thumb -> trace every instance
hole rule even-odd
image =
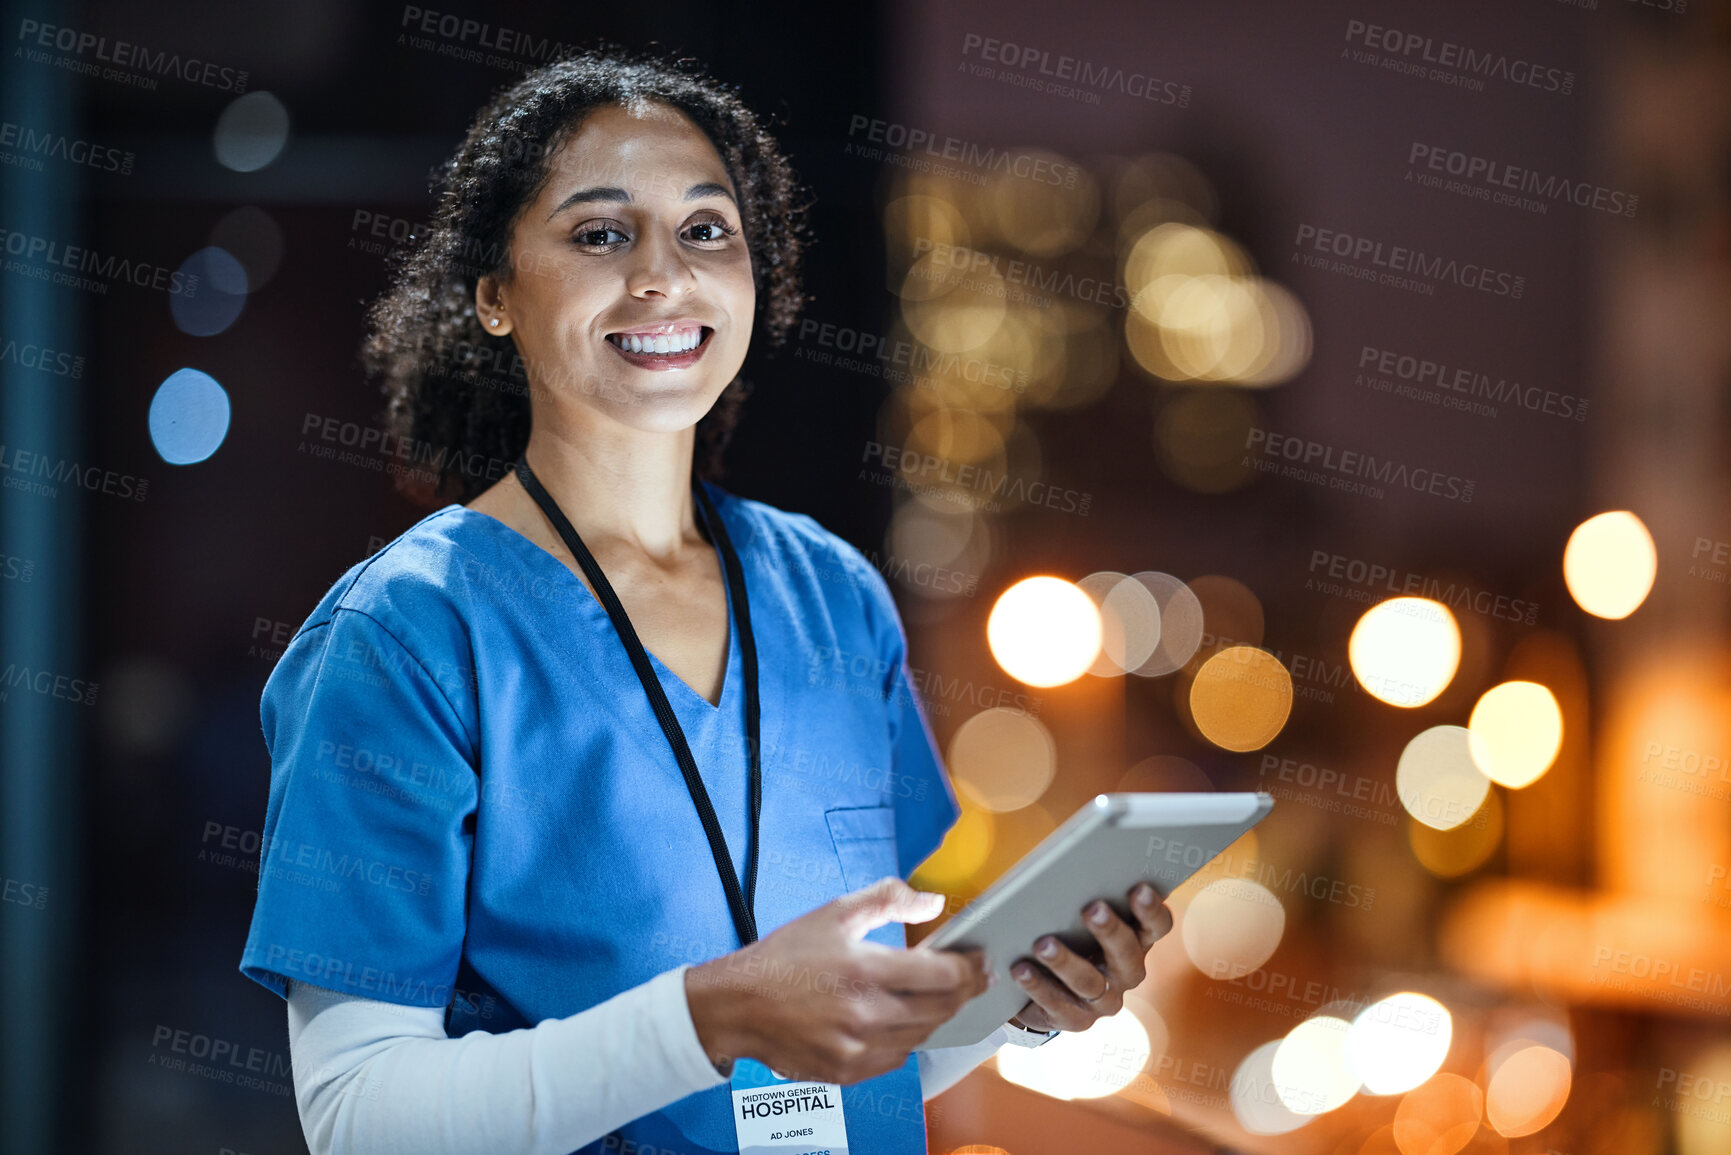
[[[892,922],[916,923],[930,920],[943,911],[945,900],[942,893],[919,891],[898,877],[888,876],[870,885],[833,900],[831,904],[839,913],[841,926],[853,937],[858,938],[876,927]]]

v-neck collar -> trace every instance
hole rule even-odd
[[[553,567],[560,576],[558,580],[570,582],[579,596],[574,599],[589,617],[591,628],[602,629],[622,660],[629,666],[630,658],[605,608],[587,584],[554,555],[500,519],[454,502],[439,513],[454,512],[467,523],[484,522],[496,528],[494,532],[510,539],[519,553],[533,555],[528,564]],[[718,699],[713,703],[694,689],[652,652],[644,648],[664,689],[671,683],[690,702],[709,714],[719,713],[728,703],[742,675],[737,670],[741,657],[729,577],[718,539],[709,533],[711,545],[721,569],[728,619],[728,650]],[[716,517],[726,519],[721,509],[722,501],[716,500]],[[737,542],[740,536],[729,524],[730,537]],[[703,512],[698,509],[697,516],[701,527]]]

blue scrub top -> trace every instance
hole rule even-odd
[[[498,520],[454,503],[429,515],[336,581],[290,642],[265,685],[260,714],[272,765],[256,904],[240,970],[281,996],[289,979],[396,1004],[447,1008],[447,1033],[501,1032],[582,1011],[681,963],[711,959],[740,947],[701,822],[671,750],[604,608],[562,562]],[[810,518],[728,493],[704,481],[742,561],[759,661],[763,753],[759,866],[754,908],[760,936],[834,898],[890,874],[905,878],[936,849],[960,812],[908,674],[905,632],[885,580],[861,553]],[[730,604],[729,657],[719,704],[713,706],[652,655],[650,659],[685,732],[743,886],[748,796],[742,658]],[[897,1070],[843,1089],[852,1155],[910,1155],[927,1150],[917,1065],[913,1055]],[[582,1149],[617,1154],[623,1140],[688,1153],[736,1151],[727,1084],[688,1097]],[[903,925],[891,922],[867,938],[905,947]]]

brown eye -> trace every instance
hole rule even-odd
[[[718,219],[709,219],[695,222],[687,228],[687,236],[693,241],[699,243],[712,243],[724,242],[727,238],[737,234],[737,230],[730,227],[725,221]]]
[[[606,247],[623,242],[628,239],[622,231],[610,225],[592,224],[579,227],[573,234],[573,242],[585,247]]]

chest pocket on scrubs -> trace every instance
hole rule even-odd
[[[844,883],[848,891],[856,890],[886,876],[899,876],[896,850],[894,808],[888,805],[879,806],[834,808],[824,812],[840,864]]]

